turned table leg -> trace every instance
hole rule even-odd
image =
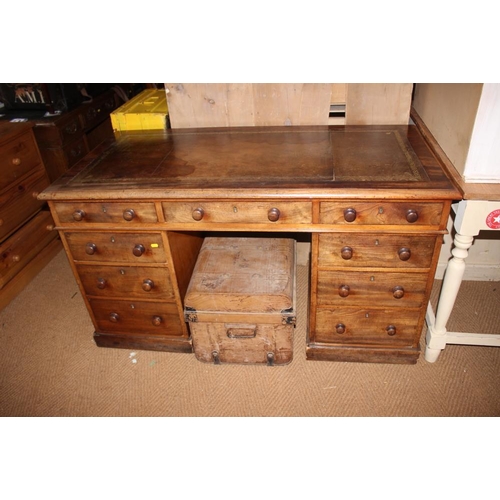
[[[465,269],[465,260],[468,255],[468,251],[474,240],[474,236],[465,236],[457,233],[454,239],[454,247],[451,252],[453,257],[449,262],[447,266],[443,282],[434,324],[430,325],[427,332],[426,339],[425,360],[432,363],[437,360],[442,349],[444,349],[446,344],[446,325],[450,316],[461,284]]]

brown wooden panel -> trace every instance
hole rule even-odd
[[[426,203],[409,201],[405,202],[393,202],[381,201],[376,203],[372,202],[365,202],[358,200],[350,200],[348,201],[333,201],[321,202],[320,211],[320,222],[324,224],[357,225],[411,225],[418,226],[423,225],[440,226],[443,203]],[[355,216],[354,220],[350,220]]]
[[[392,235],[332,233],[328,234],[324,233],[319,235],[319,251],[318,266],[353,267],[361,268],[368,267],[393,268],[430,268],[436,240],[436,236],[410,236],[402,234]],[[409,249],[411,254],[408,260],[401,260],[398,253],[404,249]],[[352,257],[348,259],[342,258],[342,250],[347,247],[352,249]]]
[[[318,306],[369,306],[375,304],[379,307],[421,307],[425,298],[427,281],[427,273],[404,273],[372,272],[367,273],[354,271],[330,271],[320,270],[318,274]]]
[[[89,299],[89,303],[91,307],[97,322],[97,329],[101,332],[130,334],[182,336],[183,332],[176,304],[164,302],[142,302],[139,300],[131,300],[121,301],[117,300]]]
[[[126,297],[142,299],[161,300],[170,300],[174,299],[174,293],[168,268],[148,267],[112,266],[77,265],[78,274],[87,295],[106,297]]]
[[[224,127],[310,125],[327,125],[332,88],[331,84],[303,83],[270,83],[238,84],[216,83],[211,84],[195,83],[166,83],[170,122],[173,128]]]
[[[377,125],[381,124],[402,125],[408,125],[409,119],[413,84],[409,83],[349,83],[346,99],[346,125]]]
[[[84,232],[80,233],[70,232],[65,232],[64,234],[72,254],[74,260],[79,261],[112,262],[126,262],[141,265],[145,263],[164,263],[166,258],[164,247],[160,233],[131,233],[111,232],[107,233],[91,232]],[[134,255],[133,251],[138,245],[142,245],[144,252],[138,256]],[[95,245],[95,248],[88,246]],[[88,251],[93,252],[89,254]]]
[[[362,309],[352,308],[330,308],[317,310],[316,329],[314,336],[314,342],[325,343],[406,346],[410,347],[414,344],[420,315],[420,310],[382,309],[366,308]],[[395,327],[395,335],[389,335],[387,327]]]
[[[147,223],[157,222],[157,216],[154,203],[143,203],[132,201],[128,203],[98,202],[62,202],[55,204],[55,209],[60,222],[62,224],[74,223],[78,225],[83,226],[88,223],[126,224]]]

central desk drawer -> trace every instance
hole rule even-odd
[[[436,242],[436,236],[379,235],[375,234],[324,233],[319,235],[319,251],[318,262],[319,266],[352,267],[403,268],[430,268]]]
[[[161,263],[165,262],[166,256],[162,240],[161,234],[157,233],[116,233],[82,232],[75,233],[71,232],[64,233],[74,261],[81,261],[112,262],[127,262],[141,264],[148,263]]]
[[[74,223],[82,225],[89,223],[123,224],[130,223],[153,223],[157,222],[157,217],[155,207],[153,203],[138,203],[132,202],[128,203],[100,202],[78,202],[59,202],[55,204],[55,210],[59,219],[61,224]]]
[[[87,295],[105,297],[125,297],[145,299],[170,300],[174,299],[174,293],[168,269],[166,268],[134,266],[119,266],[77,265],[78,275]]]
[[[191,223],[196,222],[201,225],[209,223],[239,223],[243,224],[254,223],[293,224],[312,224],[312,206],[310,202],[291,201],[261,202],[198,202],[164,202],[162,206],[166,222],[179,223]]]
[[[152,302],[110,300],[96,299],[90,299],[89,302],[97,322],[98,329],[100,333],[116,333],[131,334],[154,335],[169,335],[180,336],[183,334],[177,307],[175,303]]]

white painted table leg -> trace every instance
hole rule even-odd
[[[468,255],[468,251],[474,240],[474,236],[465,236],[457,233],[454,239],[454,247],[451,252],[453,257],[449,262],[446,269],[435,318],[434,324],[429,325],[426,338],[425,360],[432,363],[437,360],[441,351],[446,345],[446,325],[451,314],[461,284],[465,269],[465,260]]]

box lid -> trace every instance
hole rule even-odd
[[[239,312],[280,313],[285,310],[291,310],[294,306],[295,246],[295,240],[287,238],[227,237],[208,237],[204,240],[185,298],[185,308],[198,311]]]

